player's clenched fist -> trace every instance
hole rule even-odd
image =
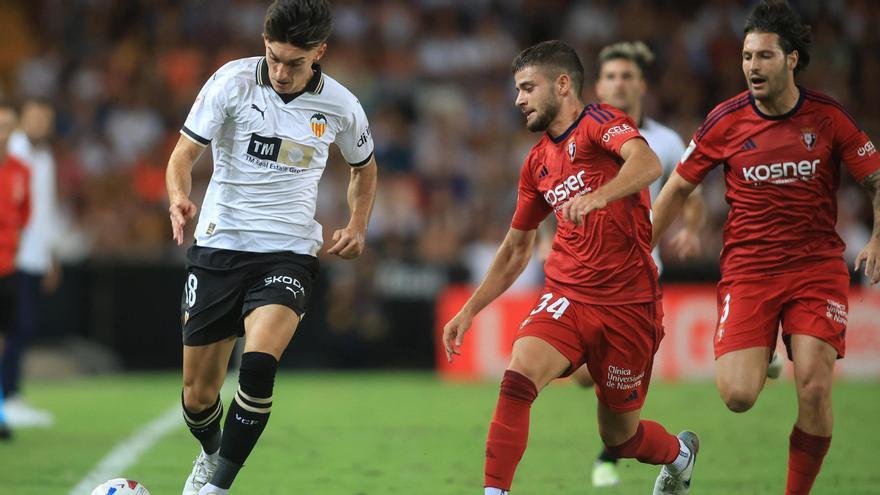
[[[176,241],[177,245],[182,245],[184,238],[183,228],[190,219],[194,218],[197,212],[197,206],[186,197],[181,197],[172,201],[169,208],[169,212],[172,228],[173,239]]]
[[[332,237],[334,244],[327,252],[330,254],[336,255],[344,259],[352,259],[361,255],[364,249],[365,243],[365,233],[359,230],[349,227],[335,231]]]
[[[598,194],[587,194],[575,198],[564,205],[562,214],[564,219],[572,222],[576,225],[580,225],[587,214],[594,210],[605,208],[608,202]]]
[[[472,323],[472,317],[462,313],[459,313],[445,325],[442,338],[448,361],[452,363],[453,355],[461,355],[457,348],[463,344],[463,338],[464,334],[470,327]]]

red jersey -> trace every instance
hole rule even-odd
[[[726,279],[817,269],[819,264],[831,263],[827,269],[847,272],[842,256],[845,246],[835,229],[837,214],[836,194],[840,181],[841,160],[855,179],[861,181],[880,168],[880,157],[871,141],[844,109],[829,96],[800,87],[800,97],[793,109],[784,115],[768,116],[761,113],[748,91],[728,100],[715,108],[698,129],[677,168],[677,172],[690,183],[700,183],[712,168],[723,164],[727,191],[725,196],[730,209],[724,229],[724,245],[721,255],[721,272]]]
[[[515,230],[534,230],[546,216],[555,211],[558,223],[551,252],[544,266],[548,289],[576,301],[591,304],[615,305],[651,302],[660,299],[658,272],[651,255],[650,203],[648,189],[608,203],[606,208],[590,212],[579,227],[561,218],[563,205],[576,197],[595,190],[615,177],[624,161],[618,153],[627,140],[641,137],[635,123],[619,109],[603,104],[586,106],[576,121],[561,135],[555,138],[545,134],[529,153],[521,170],[517,207],[511,225]]]
[[[30,212],[29,173],[28,169],[18,161],[7,155],[4,161],[0,161],[0,276],[6,276],[14,272],[14,262],[17,252],[20,235],[28,220]]]

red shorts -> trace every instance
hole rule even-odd
[[[531,315],[524,320],[516,335],[516,339],[526,336],[538,337],[556,348],[571,364],[563,376],[567,376],[585,363],[595,383],[595,391],[600,402],[613,411],[624,412],[641,409],[648,390],[655,353],[663,336],[662,317],[662,305],[658,302],[623,305],[592,305],[569,300],[557,294],[545,293],[539,299]]]
[[[775,347],[780,323],[784,342],[791,360],[790,336],[794,334],[810,335],[827,342],[837,351],[839,359],[844,356],[848,305],[849,275],[838,271],[820,271],[816,270],[775,275],[754,279],[721,281],[718,285],[718,312],[719,318],[714,340],[715,359],[726,353],[752,347]]]

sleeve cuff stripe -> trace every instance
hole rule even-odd
[[[349,163],[350,166],[354,168],[358,168],[363,166],[367,164],[373,157],[374,153],[372,151],[367,158],[357,163]]]
[[[204,138],[200,136],[185,126],[183,126],[180,132],[199,144],[206,146],[210,144],[210,140]]]

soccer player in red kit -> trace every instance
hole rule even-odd
[[[856,267],[864,260],[866,276],[875,284],[880,278],[880,154],[848,113],[829,96],[795,85],[795,75],[809,63],[810,30],[784,1],[763,2],[755,8],[745,23],[742,64],[748,90],[716,107],[695,134],[686,153],[654,204],[654,243],[680,212],[682,202],[712,168],[723,164],[730,212],[725,226],[721,265],[722,279],[718,286],[718,324],[714,339],[717,387],[727,407],[736,413],[751,409],[764,385],[769,354],[775,346],[780,323],[789,358],[793,361],[799,413],[790,437],[786,495],[808,494],[831,442],[832,426],[831,387],[835,360],[845,355],[849,276],[843,259],[844,243],[835,231],[837,212],[836,196],[843,162],[850,174],[868,190],[874,205],[874,230],[870,241],[857,258]]]
[[[0,100],[0,354],[2,354],[5,336],[12,332],[17,304],[17,282],[15,278],[15,259],[19,244],[21,233],[28,221],[30,214],[30,175],[27,167],[7,154],[8,143],[17,121],[17,108],[11,104]],[[8,440],[11,436],[3,410],[3,390],[0,386],[0,440]]]
[[[581,96],[585,72],[575,50],[560,41],[546,41],[526,49],[514,60],[512,68],[518,94],[515,104],[523,111],[529,131],[546,132],[532,149],[521,170],[517,207],[509,230],[485,278],[457,315],[444,326],[443,341],[449,360],[458,353],[465,333],[479,311],[504,292],[524,269],[532,254],[538,225],[552,212],[559,223],[551,253],[545,264],[546,286],[535,307],[518,331],[487,438],[485,472],[485,495],[508,494],[517,465],[527,445],[530,408],[539,391],[555,378],[570,374],[585,362],[596,383],[600,437],[615,456],[663,466],[654,493],[687,493],[699,444],[694,432],[673,436],[657,423],[640,419],[640,411],[647,393],[653,360],[663,334],[657,269],[651,257],[648,185],[662,173],[659,162],[627,115],[609,105],[584,105]]]

